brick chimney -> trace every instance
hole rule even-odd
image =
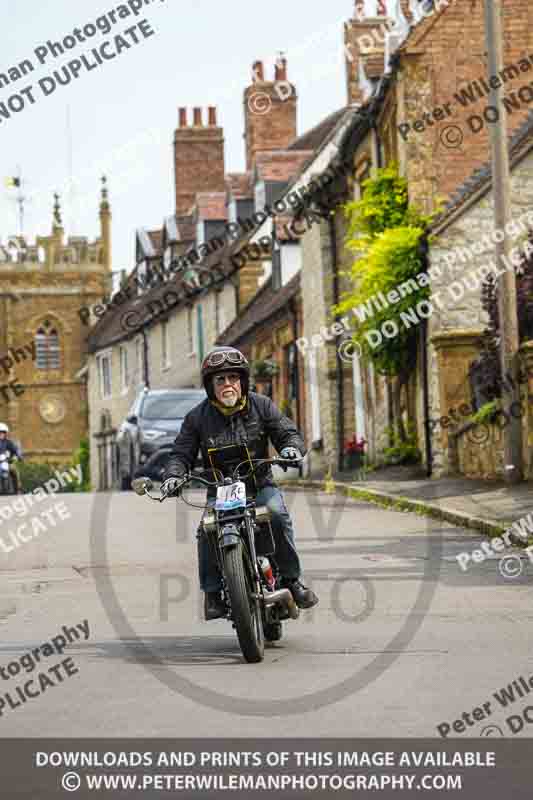
[[[374,78],[385,72],[385,43],[388,30],[394,30],[393,20],[386,12],[388,7],[390,12],[391,6],[390,0],[376,0],[376,16],[367,16],[364,9],[364,0],[355,0],[354,17],[345,24],[345,32],[344,36],[347,85],[347,103],[360,103],[364,101],[364,91],[360,81],[360,65],[362,64],[367,78]],[[408,22],[412,19],[409,9],[409,0],[400,0],[402,11]]]
[[[179,108],[179,127],[175,130],[174,142],[175,164],[176,215],[185,215],[194,203],[194,198],[197,192],[225,192],[224,130],[217,126],[216,109],[210,106],[206,115],[201,108],[194,108],[192,125],[187,124],[190,117],[186,108]]]
[[[297,101],[296,88],[287,81],[287,60],[281,56],[276,61],[273,81],[265,80],[263,62],[257,61],[253,64],[252,83],[244,90],[244,99],[246,166],[247,171],[253,168],[257,153],[281,149],[285,149],[297,136]]]

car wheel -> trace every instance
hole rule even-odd
[[[117,468],[119,487],[121,491],[127,491],[131,490],[131,484],[132,478],[131,474],[127,474],[122,471],[121,461],[120,454],[120,448],[117,452]]]

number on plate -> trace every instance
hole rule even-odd
[[[246,506],[246,492],[245,483],[241,481],[238,481],[232,484],[218,487],[217,492],[217,497],[215,507],[218,510],[226,510]]]

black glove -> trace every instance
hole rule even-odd
[[[174,495],[182,479],[175,477],[171,477],[164,481],[161,487],[160,491],[162,496],[166,497]]]

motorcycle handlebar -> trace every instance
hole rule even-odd
[[[191,481],[197,481],[203,484],[207,487],[213,487],[223,485],[219,482],[209,481],[201,476],[192,474],[187,474],[180,483],[172,495],[163,495],[162,500],[172,496],[179,497],[182,489],[185,485]],[[297,466],[303,459],[303,457],[295,459],[285,459],[277,457],[266,459],[251,459],[242,463],[271,464],[281,466],[285,471],[290,466]],[[234,474],[233,479],[237,481],[240,477]],[[247,476],[240,476],[241,479]],[[241,466],[240,463],[236,469]]]

